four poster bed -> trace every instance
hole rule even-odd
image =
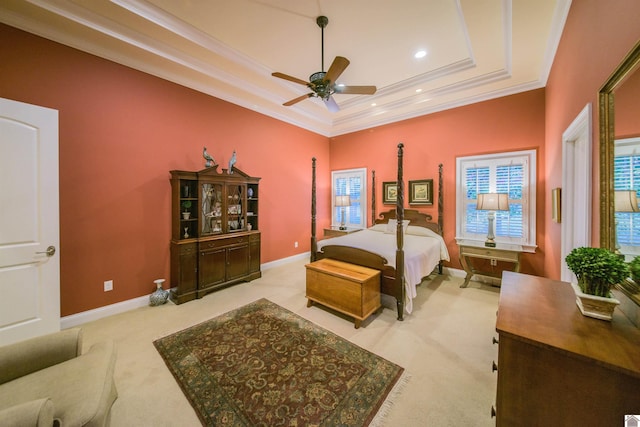
[[[416,294],[416,286],[437,267],[442,274],[442,261],[449,261],[449,255],[442,236],[443,224],[443,201],[442,164],[439,165],[438,190],[438,222],[433,222],[431,215],[404,207],[403,158],[403,143],[398,145],[397,194],[396,208],[379,214],[380,218],[376,218],[375,171],[372,172],[372,227],[342,236],[316,241],[316,173],[315,158],[312,159],[312,213],[311,236],[311,262],[325,258],[329,258],[381,270],[381,293],[395,297],[397,306],[398,320],[403,320],[405,308],[410,314],[412,307],[412,299]]]

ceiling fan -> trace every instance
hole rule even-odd
[[[307,86],[312,92],[293,99],[283,104],[285,106],[290,106],[308,98],[317,97],[323,100],[329,111],[334,112],[339,111],[339,107],[331,95],[335,94],[358,94],[371,95],[376,92],[376,86],[354,86],[336,85],[336,81],[350,63],[349,59],[339,56],[337,56],[332,63],[328,71],[324,72],[324,29],[328,23],[328,18],[324,16],[319,16],[316,20],[317,25],[321,28],[322,34],[321,58],[322,64],[322,71],[314,73],[309,77],[309,82],[278,72],[272,73],[272,76],[280,78],[296,83]]]

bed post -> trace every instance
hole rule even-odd
[[[404,254],[403,247],[404,235],[403,230],[404,208],[404,195],[403,172],[403,143],[398,143],[398,150],[397,185],[396,217],[397,223],[396,235],[397,239],[396,264],[396,283],[400,288],[400,298],[396,297],[397,302],[398,320],[403,320],[404,308],[406,293],[404,281]]]
[[[443,208],[444,210],[443,203],[443,165],[441,162],[438,167],[438,224],[440,233],[444,238],[443,217]],[[443,269],[442,260],[441,260],[438,265],[439,274],[442,274]]]
[[[376,187],[375,170],[372,170],[372,190],[371,192],[372,196],[371,213],[372,211],[371,218],[371,222],[370,226],[372,226],[375,224],[376,214]]]
[[[314,156],[312,159],[312,182],[311,221],[311,244],[310,248],[311,250],[310,261],[312,262],[316,261],[317,251],[316,226],[316,159]]]

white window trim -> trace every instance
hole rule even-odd
[[[361,188],[361,202],[360,204],[362,224],[353,224],[346,221],[345,225],[349,228],[367,228],[367,168],[356,168],[354,169],[336,170],[331,172],[332,179],[331,184],[331,223],[333,227],[339,226],[341,221],[339,217],[335,217],[335,186],[336,176],[347,175],[360,174],[362,179]],[[352,207],[347,208],[352,210]]]
[[[463,220],[465,216],[465,193],[463,186],[465,181],[464,174],[464,166],[476,162],[498,161],[506,158],[523,157],[527,158],[529,174],[528,175],[528,197],[523,200],[523,209],[527,209],[527,218],[528,222],[523,226],[526,227],[527,234],[524,241],[517,244],[522,247],[522,251],[534,253],[537,247],[536,240],[536,204],[537,184],[536,174],[537,170],[536,163],[536,150],[524,150],[520,151],[507,152],[483,155],[458,157],[456,160],[456,235],[455,239],[458,244],[471,244],[484,242],[485,239],[464,236],[463,229]],[[513,246],[514,242],[504,238],[496,237],[496,242],[507,244]]]

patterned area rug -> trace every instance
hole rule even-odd
[[[402,368],[324,329],[265,299],[261,299],[200,324],[155,341],[154,344],[194,408],[203,424],[213,426],[366,426],[370,424],[391,390],[402,374]]]

